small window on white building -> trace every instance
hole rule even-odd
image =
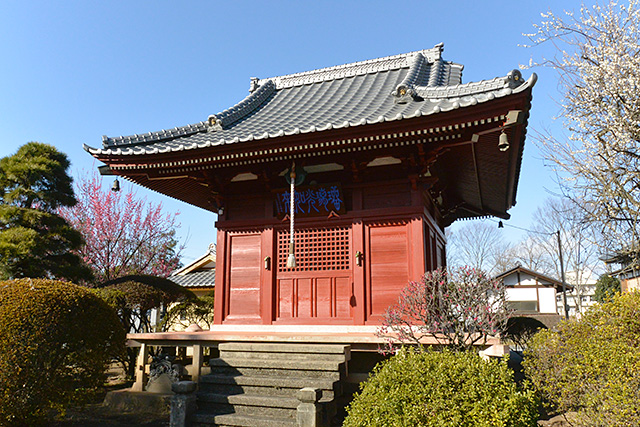
[[[537,301],[509,301],[508,304],[510,308],[517,312],[538,312],[538,305]]]

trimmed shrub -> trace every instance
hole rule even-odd
[[[572,425],[591,426],[623,426],[640,425],[640,292],[615,295],[611,302],[594,306],[587,311],[579,321],[562,322],[556,331],[542,331],[534,336],[529,344],[524,363],[525,373],[551,409],[561,413],[572,411],[577,413],[577,421]]]
[[[106,367],[113,357],[123,353],[125,334],[115,313],[106,303],[85,288],[70,283],[41,279],[21,279],[0,282],[0,425],[34,425],[42,423],[57,413],[63,413],[66,406],[84,402],[96,389],[104,384]]]
[[[424,426],[443,427],[452,426],[520,427],[536,425],[538,403],[533,392],[520,389],[515,383],[511,372],[505,363],[484,360],[473,352],[428,351],[420,353],[402,349],[398,354],[376,366],[370,379],[361,385],[361,389],[347,409],[348,414],[344,423],[345,427]]]

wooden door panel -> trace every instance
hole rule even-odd
[[[353,280],[349,277],[336,277],[334,285],[334,299],[335,303],[334,310],[334,316],[337,318],[353,318],[353,312],[352,302],[353,294]]]
[[[308,318],[315,317],[312,308],[316,302],[314,299],[314,292],[315,284],[313,278],[308,277],[304,278],[300,278],[296,280],[297,286],[297,305],[296,307],[297,317],[302,318]]]
[[[260,318],[260,278],[262,264],[261,259],[261,237],[259,233],[249,235],[232,235],[229,240],[230,252],[228,280],[228,302],[226,319],[241,318]]]
[[[369,280],[367,288],[368,298],[368,320],[378,319],[390,305],[396,302],[400,292],[407,284],[409,279],[408,224],[383,224],[368,226]]]
[[[316,275],[308,274],[302,277],[298,274],[290,278],[280,277],[277,282],[277,292],[278,308],[276,316],[276,322],[309,323],[313,324],[330,323],[335,320],[342,321],[347,321],[353,318],[353,310],[351,303],[353,294],[352,279],[350,272],[341,271],[337,272],[323,271]]]
[[[282,319],[294,318],[293,306],[294,308],[294,279],[284,279],[282,280],[278,280],[277,287],[277,310],[276,317]]]
[[[327,318],[334,317],[335,309],[335,305],[340,303],[336,301],[333,289],[334,278],[318,278],[316,281],[316,299],[315,303],[316,309],[316,315],[319,317],[323,317]]]
[[[351,323],[353,318],[353,309],[351,305],[353,294],[353,276],[351,268],[351,230],[349,226],[328,227],[296,230],[295,236],[297,267],[292,270],[286,267],[289,245],[289,237],[288,230],[278,231],[277,242],[278,254],[276,288],[276,312],[275,321],[283,323],[314,324]]]

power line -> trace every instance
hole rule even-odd
[[[498,228],[508,227],[513,228],[524,231],[537,234],[546,235],[550,236],[556,234],[556,232],[543,232],[535,230],[528,229],[523,227],[516,226],[511,224],[506,224],[502,221],[497,221],[489,219],[491,221],[498,224]]]

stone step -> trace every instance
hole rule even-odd
[[[213,368],[215,375],[238,376],[240,375],[252,377],[257,376],[265,377],[292,378],[302,377],[311,379],[320,378],[333,381],[339,381],[345,373],[345,369],[341,368],[340,371],[331,371],[291,369],[264,368],[248,367],[238,367],[230,366],[226,363],[222,362],[216,362],[217,359],[211,359],[210,364]]]
[[[275,343],[252,343],[231,342],[227,343],[220,343],[218,349],[222,352],[247,352],[256,353],[260,352],[283,353],[320,354],[343,354],[349,356],[346,360],[350,359],[350,346],[346,345],[307,344]]]
[[[214,374],[211,374],[200,377],[201,384],[227,384],[238,385],[274,387],[289,388],[293,388],[298,389],[306,387],[313,387],[322,389],[331,390],[335,388],[336,382],[329,379],[321,378],[317,378],[311,379],[312,385],[307,384],[311,380],[307,377],[284,377],[262,376],[255,376],[243,375],[231,376]]]
[[[263,368],[268,369],[278,369],[295,371],[299,370],[312,371],[339,371],[341,367],[341,363],[334,361],[312,360],[290,360],[281,358],[277,359],[261,359],[241,357],[222,357],[210,360],[210,366],[213,372],[214,367],[224,366],[237,367]]]
[[[317,388],[322,390],[322,398],[330,398],[341,395],[341,391],[340,383],[331,379],[317,378],[313,379],[302,377],[247,376],[245,375],[234,375],[236,376],[210,374],[200,378],[200,391],[205,392],[212,392],[222,394],[239,394],[243,393],[265,395],[289,397],[295,397],[300,388],[309,387]]]
[[[234,413],[238,414],[255,415],[283,418],[295,419],[297,407],[300,403],[298,399],[294,398],[244,394],[234,395],[228,395],[213,393],[198,393],[197,399],[198,407],[202,409],[197,413],[208,413],[216,415]]]
[[[324,416],[330,419],[336,412],[335,398],[342,395],[342,381],[346,376],[347,364],[351,357],[349,345],[343,345],[234,342],[236,343],[219,343],[219,357],[210,360],[211,374],[201,376],[197,399],[198,411],[192,418],[194,426],[251,426],[270,427],[296,425],[297,408],[300,403],[297,396],[302,388],[311,387],[319,390]]]
[[[226,414],[218,415],[202,413],[197,413],[192,418],[191,426],[194,427],[216,426],[225,427],[280,427],[297,426],[296,419],[248,415],[234,414]]]
[[[347,361],[347,360],[344,354],[322,354],[300,353],[262,352],[251,352],[221,351],[219,357],[222,359],[234,359],[239,358],[256,360],[299,361],[317,361],[315,360],[330,362],[343,363]]]

